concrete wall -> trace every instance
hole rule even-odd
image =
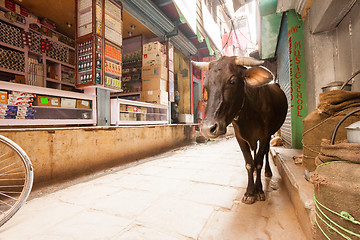
[[[333,23],[334,14],[323,13],[319,10],[328,8],[328,1],[315,0],[307,17],[304,22],[304,33],[307,82],[308,112],[314,110],[319,102],[318,97],[322,90],[321,88],[334,81],[346,81],[352,74],[360,69],[360,45],[358,44],[360,40],[360,1],[357,1],[336,27],[325,31],[313,33],[314,25],[321,20],[326,23]],[[352,91],[360,91],[360,76],[358,75],[353,83]],[[340,15],[341,9],[334,7],[331,10],[337,10]],[[341,1],[332,1],[338,3]]]
[[[14,141],[21,146],[28,155],[32,162],[34,169],[34,187],[45,185],[59,181],[63,181],[94,172],[110,167],[116,166],[166,151],[167,150],[187,144],[191,141],[192,127],[188,125],[167,125],[165,126],[114,127],[105,127],[73,128],[35,129],[1,130],[0,133]]]

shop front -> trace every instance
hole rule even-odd
[[[66,178],[77,175],[81,172],[118,164],[124,161],[130,161],[182,145],[190,141],[191,126],[181,125],[171,126],[170,102],[175,102],[177,92],[181,88],[181,111],[191,114],[191,97],[189,56],[198,50],[193,46],[189,48],[186,38],[180,31],[175,35],[166,37],[159,35],[160,27],[149,29],[149,21],[142,21],[134,17],[139,9],[123,5],[120,1],[104,0],[24,1],[0,0],[0,119],[1,133],[19,143],[34,161],[35,181],[55,180],[67,171]],[[85,168],[79,167],[95,157]],[[49,159],[56,159],[49,169]],[[179,55],[183,57],[182,64],[178,64]],[[162,140],[155,143],[151,140],[158,138]],[[84,159],[81,164],[75,164],[80,159]],[[94,156],[94,149],[99,153]]]

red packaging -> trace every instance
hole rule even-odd
[[[5,0],[5,8],[6,8],[12,11],[15,11],[15,3],[12,2],[8,0]]]
[[[28,17],[28,10],[20,6],[20,14],[26,17]]]

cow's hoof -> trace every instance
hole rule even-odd
[[[267,172],[266,170],[265,173],[265,177],[271,178],[273,176],[271,171]]]
[[[265,194],[263,193],[257,193],[256,198],[257,196],[256,200],[259,201],[265,201]]]
[[[253,196],[244,195],[242,199],[242,202],[246,204],[251,204],[255,203],[256,199],[256,198],[257,197]]]

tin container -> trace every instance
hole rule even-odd
[[[347,138],[349,143],[359,143],[360,145],[360,121],[359,121],[352,124],[347,127],[346,126],[347,132]]]
[[[328,84],[324,87],[322,87],[322,90],[323,92],[335,90],[340,90],[342,85],[345,83],[341,81],[335,81],[333,82],[332,82]],[[350,84],[346,84],[343,90],[347,91],[351,91],[351,86]]]

